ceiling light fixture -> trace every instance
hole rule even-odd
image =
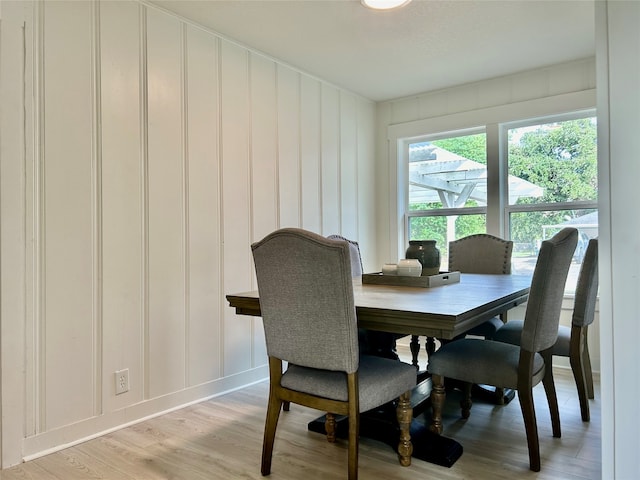
[[[412,0],[361,0],[361,3],[365,6],[372,9],[381,10],[387,10],[401,7],[409,3]]]

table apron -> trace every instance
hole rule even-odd
[[[501,314],[525,302],[528,297],[528,293],[515,297],[476,314],[471,312],[469,316],[457,320],[449,316],[432,314],[427,316],[422,313],[414,313],[403,311],[372,309],[365,307],[357,307],[356,309],[359,327],[368,329],[393,333],[429,336],[444,339],[452,339],[491,318]],[[234,307],[237,315],[261,316],[260,306],[258,298],[249,298],[241,296],[227,296],[231,306]]]
[[[418,335],[446,339],[453,339],[489,319],[505,312],[527,301],[528,294],[512,298],[508,301],[492,307],[477,314],[472,314],[462,319],[457,320],[448,316],[429,315],[425,318],[425,314],[391,310],[383,311],[376,309],[372,310],[365,307],[357,307],[358,326],[365,329],[412,335]]]

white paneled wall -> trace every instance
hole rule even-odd
[[[357,105],[354,98],[341,93],[340,110],[338,117],[340,121],[339,128],[339,135],[340,142],[338,155],[340,159],[338,177],[340,179],[338,195],[338,207],[340,211],[339,216],[341,223],[335,231],[341,231],[346,238],[358,238],[358,187],[357,140],[358,136],[357,113]]]
[[[340,230],[340,209],[339,205],[340,197],[339,158],[339,143],[338,133],[340,128],[338,113],[338,91],[322,85],[321,92],[321,142],[320,149],[321,155],[320,159],[321,163],[320,175],[321,183],[321,203],[322,229],[327,232]]]
[[[277,109],[278,143],[277,147],[278,155],[278,192],[279,222],[281,227],[296,227],[302,225],[301,162],[301,105],[301,78],[296,72],[277,64],[277,89],[276,93],[277,101]],[[291,108],[294,104],[298,108]]]
[[[139,28],[142,16],[139,7],[134,3],[119,4],[110,2],[100,6],[101,111],[101,141],[102,161],[101,178],[102,210],[102,257],[109,260],[102,262],[102,317],[109,320],[103,322],[102,339],[103,372],[102,385],[105,411],[112,411],[143,400],[144,396],[143,368],[141,351],[146,315],[144,306],[145,290],[145,250],[143,242],[146,237],[144,217],[146,188],[142,180],[147,167],[144,162],[143,111],[141,88],[134,88],[141,85],[143,73],[140,64],[142,46]],[[130,368],[130,390],[126,395],[114,396],[115,383],[111,373],[126,368]]]
[[[144,362],[145,398],[153,398],[185,388],[185,333],[186,327],[185,242],[186,228],[183,119],[183,49],[182,25],[172,17],[150,10],[146,14],[146,58],[147,116],[145,125],[147,134],[145,185],[145,235],[146,275],[145,308],[146,312]]]
[[[100,413],[96,409],[100,355],[99,339],[100,315],[97,300],[100,256],[99,245],[101,206],[97,191],[98,161],[96,95],[94,77],[94,17],[91,3],[81,2],[77,4],[44,2],[43,15],[46,19],[42,26],[43,53],[42,64],[46,80],[43,84],[41,148],[39,193],[41,200],[35,220],[40,226],[37,290],[40,307],[36,317],[37,344],[41,346],[36,353],[38,398],[37,410],[40,415],[37,425],[38,430],[54,429]]]
[[[320,231],[322,226],[321,217],[321,185],[322,181],[321,172],[321,121],[320,98],[321,84],[313,78],[303,77],[301,81],[300,120],[300,128],[301,190],[302,227],[309,230]]]
[[[197,385],[223,376],[222,368],[221,341],[222,325],[220,321],[211,321],[218,318],[223,294],[221,268],[222,263],[221,246],[221,233],[222,229],[220,193],[221,189],[219,162],[219,120],[218,41],[209,34],[189,25],[186,34],[186,103],[188,107],[186,114],[186,173],[188,189],[187,202],[187,244],[188,272],[187,281],[188,301],[186,347],[187,356],[186,385]]]
[[[25,107],[27,115],[22,141],[23,171],[28,173],[21,207],[14,212],[34,239],[24,240],[19,249],[27,259],[3,274],[24,275],[27,310],[4,330],[3,346],[13,334],[22,338],[21,349],[4,349],[2,372],[26,363],[24,375],[3,376],[3,444],[20,445],[3,451],[3,467],[131,422],[266,378],[266,354],[260,319],[236,315],[227,305],[224,294],[255,289],[250,244],[280,226],[302,227],[324,234],[340,233],[360,241],[366,259],[374,257],[374,104],[172,15],[136,1],[22,2],[20,8],[5,10],[25,21],[24,36],[15,35],[1,48],[21,53],[25,67],[25,91],[15,116]],[[115,396],[115,371],[129,369],[130,390]],[[3,190],[12,179],[2,178]],[[3,209],[2,226],[9,225]],[[17,86],[22,72],[14,72]]]

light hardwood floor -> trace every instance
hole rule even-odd
[[[0,472],[0,480],[67,480],[84,479],[135,480],[157,479],[204,480],[259,479],[262,439],[268,383],[259,384],[143,422]],[[591,423],[581,421],[576,389],[569,371],[557,370],[556,378],[562,425],[562,439],[552,438],[549,416],[542,386],[535,387],[535,395],[543,469],[538,473],[529,471],[525,433],[517,399],[503,407],[480,402],[474,403],[470,419],[464,421],[459,417],[458,398],[455,392],[448,397],[444,420],[444,434],[459,441],[464,447],[464,455],[449,469],[414,459],[410,468],[401,467],[394,452],[388,446],[365,438],[361,440],[359,470],[361,479],[545,479],[599,479],[601,467],[599,382],[596,386],[596,399],[591,402]],[[282,412],[276,439],[271,478],[275,480],[302,480],[347,478],[346,441],[329,444],[322,435],[306,431],[307,422],[319,416],[316,411],[292,404],[291,412]]]

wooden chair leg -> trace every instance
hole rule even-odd
[[[398,453],[399,461],[402,466],[411,466],[411,458],[413,451],[413,446],[410,437],[410,429],[413,416],[413,411],[410,400],[411,396],[411,392],[409,391],[400,396],[396,412],[400,431],[400,435],[398,449]]]
[[[348,421],[348,426],[349,430],[348,435],[348,480],[357,480],[358,476],[358,466],[359,444],[359,418],[360,416],[356,409],[349,414]]]
[[[570,348],[570,363],[576,386],[578,393],[581,415],[583,421],[590,421],[590,409],[588,399],[588,383],[586,369],[584,363],[584,353],[583,348],[584,344],[581,333],[575,331],[580,327],[573,327]]]
[[[349,398],[348,407],[348,480],[357,480],[358,476],[359,435],[360,418],[360,414],[358,392],[358,381],[357,374],[348,374],[347,378],[348,398]]]
[[[441,434],[443,430],[442,419],[442,411],[446,397],[444,382],[444,377],[440,375],[432,375],[432,390],[431,394],[432,418],[430,429],[433,433]]]
[[[358,476],[358,461],[359,439],[359,413],[354,415],[349,415],[348,452],[348,480],[357,480]]]
[[[327,412],[325,416],[325,429],[327,441],[330,443],[335,443],[336,439],[336,422],[334,413]]]
[[[269,475],[270,473],[275,435],[281,407],[282,401],[276,397],[274,393],[270,391],[268,403],[264,434],[262,456],[261,472],[263,476]]]
[[[590,409],[589,405],[585,374],[580,360],[571,357],[570,360],[572,370],[577,388],[582,421],[590,421]]]
[[[461,412],[462,418],[467,419],[470,415],[470,410],[472,406],[471,394],[472,384],[468,382],[464,382],[462,387],[462,391],[463,395],[460,402]]]
[[[550,412],[553,436],[557,438],[561,438],[561,431],[559,411],[555,386],[552,370],[552,357],[551,350],[547,350],[546,352],[541,352],[545,361],[545,374],[542,381],[545,391]]]
[[[537,472],[540,471],[540,463],[539,442],[537,429],[537,425],[534,406],[532,388],[527,389],[518,389],[518,396],[524,421],[529,453],[530,470]]]
[[[589,399],[594,399],[594,395],[593,376],[591,365],[587,339],[587,327],[585,327],[583,331],[583,347],[582,356],[583,360],[584,372],[586,382],[587,394]]]
[[[587,343],[587,328],[574,326],[572,329],[570,344],[570,362],[576,385],[580,404],[582,421],[590,421],[590,414],[588,398],[593,398],[593,381],[590,361]]]

